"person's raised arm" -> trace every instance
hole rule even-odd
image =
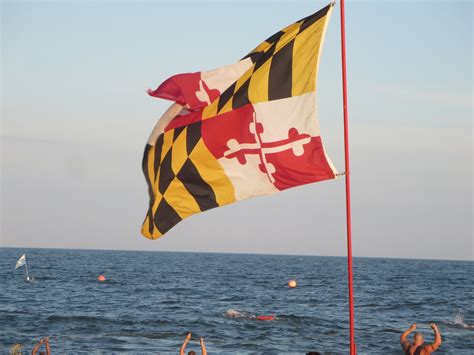
[[[46,354],[49,355],[51,354],[49,343],[49,337],[46,337],[44,341],[46,349]]]
[[[430,352],[434,352],[437,348],[438,349],[442,342],[441,335],[435,323],[431,324],[431,328],[432,328],[435,334],[435,339],[433,343],[427,346],[424,348]]]
[[[191,333],[188,333],[180,349],[180,355],[185,355],[185,351],[187,344],[191,338]]]
[[[44,341],[44,340],[42,337],[39,341],[34,347],[32,351],[32,355],[36,355],[39,349],[42,345]]]
[[[202,355],[207,355],[207,353],[204,342],[204,340],[201,336],[200,341],[200,342],[202,353]]]
[[[410,328],[405,331],[404,331],[400,337],[400,343],[402,347],[402,348],[405,352],[407,348],[410,347],[411,344],[410,343],[406,338],[408,335],[416,329],[416,324],[413,324]]]

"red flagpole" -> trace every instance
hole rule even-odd
[[[350,188],[350,171],[349,148],[348,125],[347,85],[346,70],[346,57],[345,34],[345,21],[344,0],[340,0],[341,33],[341,45],[342,67],[343,95],[344,132],[345,165],[346,198],[346,209],[347,231],[347,246],[348,268],[348,280],[349,302],[350,339],[350,355],[356,355],[356,349],[354,331],[354,311],[353,288],[352,254],[351,225],[351,211]]]

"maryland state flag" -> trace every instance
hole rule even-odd
[[[151,96],[175,101],[155,126],[144,152],[143,169],[148,186],[150,200],[148,212],[142,227],[142,235],[152,239],[159,238],[179,222],[191,215],[254,196],[269,194],[300,185],[335,178],[336,171],[323,148],[317,116],[316,103],[317,86],[316,81],[323,40],[333,6],[329,5],[319,11],[287,27],[268,38],[237,63],[210,71],[175,75],[164,82],[154,91],[148,91]]]

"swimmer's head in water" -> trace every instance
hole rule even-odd
[[[422,344],[424,342],[424,338],[422,334],[417,332],[415,332],[413,338],[415,343],[418,344]]]
[[[190,351],[189,350],[188,355],[196,355],[196,352],[194,351]]]
[[[230,317],[237,317],[241,314],[240,313],[232,309],[229,309],[226,313],[227,316]]]

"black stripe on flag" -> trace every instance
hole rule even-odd
[[[201,138],[202,137],[201,130],[201,121],[198,121],[187,126],[186,139],[186,145],[187,153],[189,156]]]
[[[248,90],[250,81],[250,77],[235,93],[232,102],[232,109],[236,109],[250,103],[249,99],[248,98]]]
[[[262,54],[257,60],[254,66],[253,72],[255,72],[268,60],[273,56],[276,46],[276,42],[272,44],[272,45],[268,50],[268,51]]]
[[[196,201],[201,211],[204,211],[218,206],[215,194],[211,187],[207,182],[203,180],[198,171],[190,159],[188,158],[178,174],[177,173],[177,177],[183,184],[188,191],[193,197]]]
[[[175,142],[177,138],[178,138],[181,132],[183,131],[186,126],[180,126],[182,127],[177,127],[174,129],[173,136],[173,142]]]
[[[236,82],[235,82],[229,87],[220,95],[218,103],[217,112],[219,112],[232,97],[233,95],[236,84]]]
[[[281,31],[276,32],[276,33],[269,37],[263,42],[261,43],[267,43],[265,44],[270,45],[277,41],[282,37],[285,32]],[[264,53],[262,49],[261,51],[253,51],[248,54],[241,59],[242,60],[247,58],[251,58],[252,62],[255,63],[260,55]]]
[[[270,67],[269,76],[269,84],[268,100],[274,100],[291,97],[292,93],[292,61],[294,40],[292,40],[278,51],[273,57]]]
[[[286,33],[280,30],[271,36],[264,41],[270,44],[271,44],[278,41],[278,40]]]
[[[309,16],[304,18],[297,22],[302,22],[301,27],[300,25],[299,33],[300,33],[307,28],[316,22],[327,14],[329,10],[332,5],[330,4],[325,7],[317,12]]]
[[[172,160],[172,147],[167,153],[161,164],[161,168],[160,171],[158,184],[159,192],[163,195],[171,183],[175,176],[172,169],[171,158]]]
[[[247,55],[240,60],[243,60],[247,58],[250,58],[252,62],[252,63],[256,63],[257,59],[264,53],[261,51],[257,52],[252,52]]]
[[[154,222],[161,234],[165,233],[182,220],[178,214],[167,202],[164,197],[162,198],[157,208],[154,218]]]

